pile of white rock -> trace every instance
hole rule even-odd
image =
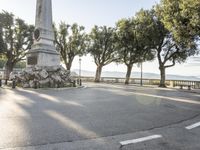
[[[17,86],[20,86],[26,88],[54,88],[71,86],[73,80],[71,76],[70,75],[70,71],[69,71],[65,69],[61,66],[47,67],[43,67],[35,66],[33,67],[27,68],[25,69],[21,72],[17,74],[15,73],[11,73],[10,76],[10,80],[14,80],[15,81]]]

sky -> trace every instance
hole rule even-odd
[[[122,18],[126,18],[134,16],[134,14],[142,8],[145,9],[149,9],[155,4],[159,3],[159,0],[52,0],[53,6],[53,19],[56,24],[62,21],[71,24],[75,22],[86,27],[86,32],[89,32],[94,25],[98,25],[100,26],[104,25],[109,26],[114,26],[117,21]],[[18,17],[24,19],[27,23],[34,24],[35,18],[36,0],[0,0],[0,11],[5,10],[14,14]],[[190,58],[183,64],[178,64],[174,67],[166,69],[166,74],[185,75],[192,76],[196,76],[200,77],[200,57],[193,57],[195,58]],[[92,57],[88,56],[82,57],[81,65],[83,70],[94,71],[96,70],[96,65],[95,65]],[[155,73],[159,73],[158,64],[156,60],[152,62],[147,62],[143,64],[143,68],[144,72]],[[103,71],[113,71],[126,72],[126,66],[121,64],[122,65],[118,65],[114,63],[108,65],[103,68]],[[77,56],[74,61],[72,66],[72,70],[79,68],[79,59]],[[136,64],[132,71],[140,71],[140,67],[139,69]]]

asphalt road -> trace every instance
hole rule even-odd
[[[169,89],[165,89],[119,85],[99,84],[93,84],[89,83],[85,88],[61,89],[47,89],[27,90],[18,88],[14,90],[6,88],[0,88],[0,149],[11,150],[95,150],[114,150],[118,149],[127,150],[146,150],[196,150],[200,149],[200,128],[198,125],[193,129],[189,130],[184,127],[200,122],[200,93],[194,93],[178,91]],[[151,136],[160,134],[161,138],[125,145],[120,145],[121,141],[136,139]]]

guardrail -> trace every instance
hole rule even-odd
[[[192,88],[200,89],[200,81],[183,80],[166,80],[165,82],[167,86],[171,87],[175,87],[179,86],[181,89],[184,85],[185,86]],[[125,78],[111,77],[101,77],[100,82],[107,83],[123,83],[125,82]],[[160,79],[151,79],[143,78],[142,80],[142,84],[145,85],[159,85],[160,81]],[[94,77],[85,76],[81,76],[81,81],[86,82],[94,82]],[[130,84],[141,84],[141,79],[139,78],[130,78]],[[0,69],[0,79],[2,79],[1,72],[5,71],[2,69]],[[19,72],[23,69],[18,69],[14,70]],[[79,79],[79,77],[74,77],[75,79]]]
[[[167,86],[173,87],[180,86],[178,87],[185,86],[190,86],[192,88],[200,89],[200,81],[181,80],[166,80],[166,82],[165,82]],[[107,83],[123,83],[125,82],[125,78],[108,77],[101,77],[100,82]],[[142,79],[142,84],[145,85],[159,85],[160,81],[160,79],[144,79],[146,78]],[[133,84],[141,84],[141,79],[139,78],[130,78],[130,82],[128,83]],[[82,76],[81,78],[83,82],[92,82],[94,81],[94,77],[92,77]],[[77,78],[79,77],[74,77]]]
[[[5,69],[0,68],[0,79],[4,79],[4,77]],[[24,69],[20,68],[14,68],[13,71],[16,72],[20,72]]]

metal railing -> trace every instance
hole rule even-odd
[[[192,88],[200,89],[200,81],[181,80],[166,80],[166,82],[165,82],[167,86],[173,87],[180,86],[190,86]],[[123,83],[125,82],[125,78],[108,77],[101,77],[100,82],[107,83]],[[144,79],[146,78],[142,79],[143,86],[144,85],[159,85],[160,81],[160,79]],[[130,78],[130,82],[128,83],[133,84],[141,84],[141,79],[139,78]],[[94,82],[94,77],[92,77],[82,76],[81,79],[84,82]]]

